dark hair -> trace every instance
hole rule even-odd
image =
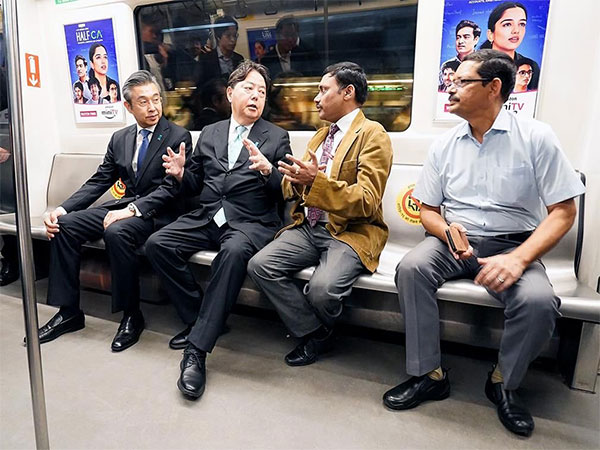
[[[73,89],[78,88],[83,92],[84,90],[83,84],[79,81],[78,81],[74,83],[73,88]]]
[[[237,67],[231,74],[228,80],[227,86],[233,88],[240,82],[245,80],[251,71],[256,71],[264,78],[266,87],[268,92],[270,85],[270,79],[268,69],[263,65],[247,59],[240,63]]]
[[[463,61],[471,61],[480,63],[476,70],[478,74],[481,78],[490,79],[499,78],[502,84],[501,91],[501,95],[504,102],[508,99],[510,94],[513,90],[515,84],[516,70],[516,66],[514,60],[508,55],[498,50],[487,49],[483,50],[479,50],[466,56]],[[488,82],[483,82],[484,87]]]
[[[360,106],[366,102],[368,93],[366,76],[364,71],[360,65],[352,62],[341,62],[329,66],[324,70],[323,75],[329,75],[335,78],[340,90],[350,85],[353,85],[355,89],[355,100]]]
[[[460,29],[467,27],[469,27],[473,29],[473,33],[474,37],[480,37],[481,33],[481,30],[478,24],[470,20],[461,20],[457,25],[455,29],[455,35],[457,35]]]
[[[521,8],[525,13],[527,19],[527,11],[525,7],[522,3],[516,2],[503,2],[494,8],[490,14],[488,20],[488,29],[493,32],[495,31],[495,23],[499,20],[505,11],[512,8]]]
[[[94,85],[96,85],[100,91],[101,87],[99,80],[96,78],[90,78],[88,82],[88,87],[89,87],[91,91],[91,87]]]
[[[222,36],[229,27],[235,26],[236,30],[239,30],[238,23],[233,17],[229,16],[224,16],[216,19],[214,23],[215,28],[213,28],[216,39],[221,39]]]
[[[123,91],[123,96],[126,102],[131,103],[131,89],[134,87],[144,85],[151,83],[155,84],[158,90],[159,94],[161,93],[161,88],[155,77],[149,71],[145,70],[141,70],[133,73],[128,77],[124,84]]]
[[[295,17],[291,16],[284,16],[277,21],[276,26],[276,35],[280,34],[284,26],[293,26],[296,32],[299,32],[299,23]]]
[[[450,60],[443,63],[440,69],[441,73],[442,72],[446,69],[451,68],[455,73],[458,68],[461,62],[454,59],[452,60]]]
[[[266,45],[265,45],[264,41],[258,40],[256,42],[255,40],[255,45],[258,44],[264,49],[266,49]]]
[[[121,99],[120,87],[117,81],[113,80],[114,79],[109,79],[109,81],[107,83],[107,90],[110,90],[111,85],[115,85],[117,92],[117,100],[120,101]]]
[[[77,61],[80,60],[82,60],[85,66],[87,66],[87,62],[85,58],[81,55],[79,54],[77,55],[76,55],[74,59],[75,65],[77,65]]]
[[[212,79],[205,83],[202,87],[200,98],[201,103],[203,107],[213,107],[213,97],[219,95],[226,95],[223,92],[227,86],[227,85],[224,79],[220,77]]]

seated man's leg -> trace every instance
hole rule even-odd
[[[202,227],[194,225],[195,219],[187,214],[151,235],[146,242],[146,254],[156,272],[160,275],[163,284],[180,317],[189,329],[196,321],[202,298],[202,293],[188,264],[188,259],[196,252],[202,250],[218,250],[219,228],[212,222]]]
[[[104,231],[104,239],[110,262],[111,274],[112,312],[124,311],[123,318],[111,346],[113,351],[121,351],[134,345],[138,340],[145,326],[143,316],[139,308],[139,265],[136,250],[141,247],[154,230],[153,220],[145,220],[139,217],[133,217],[115,222]]]
[[[297,228],[287,230],[252,257],[248,265],[248,274],[256,284],[273,304],[291,334],[297,337],[301,337],[321,328],[321,322],[301,291],[293,280],[293,274],[307,267],[318,263],[320,254],[315,245],[311,227],[306,223]]]
[[[399,297],[401,310],[404,317],[406,338],[406,371],[412,378],[387,392],[384,396],[384,404],[393,409],[408,409],[419,405],[422,401],[442,399],[448,397],[450,388],[446,374],[441,371],[441,359],[439,329],[439,313],[436,296],[437,289],[446,280],[463,276],[473,276],[477,266],[475,256],[465,261],[456,261],[445,243],[433,236],[428,236],[419,245],[406,254],[397,267],[395,281]],[[474,240],[473,247],[477,246]]]
[[[236,302],[247,273],[247,263],[257,250],[248,237],[242,232],[223,225],[225,229],[220,238],[221,244],[220,250],[211,265],[211,277],[203,297],[198,317],[187,339],[203,352],[211,352],[214,347],[216,341],[222,330],[228,315]]]
[[[41,343],[50,341],[67,332],[75,331],[84,327],[84,320],[83,313],[79,310],[80,290],[79,276],[81,255],[81,245],[87,241],[99,239],[103,233],[103,220],[108,211],[104,208],[93,208],[84,210],[72,212],[59,217],[58,221],[60,230],[51,241],[47,304],[61,307],[58,313],[39,330],[39,337]]]
[[[527,410],[519,401],[515,392],[525,375],[529,365],[539,354],[552,335],[556,319],[560,315],[559,311],[560,299],[555,295],[544,268],[540,261],[534,261],[525,271],[519,280],[509,288],[499,294],[491,291],[489,293],[505,304],[504,316],[505,314],[504,330],[500,346],[498,365],[497,369],[490,373],[486,385],[486,393],[489,399],[497,405],[499,418],[509,430],[522,435],[530,435],[534,427],[533,419]]]
[[[16,281],[19,277],[18,245],[16,236],[7,234],[2,236],[3,244],[1,252],[2,260],[1,258],[0,279],[0,286],[4,286]]]

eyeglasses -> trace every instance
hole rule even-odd
[[[533,70],[529,69],[531,70],[521,70],[517,72],[519,74],[517,75],[524,76],[529,75],[530,77],[533,73]]]
[[[458,88],[462,88],[463,87],[469,83],[474,82],[489,82],[493,80],[489,78],[482,78],[480,79],[456,79],[451,81],[448,87],[455,86]]]
[[[222,34],[223,37],[226,37],[230,39],[238,39],[239,37],[239,33],[231,33],[227,32]]]
[[[146,108],[151,102],[155,106],[160,104],[161,102],[161,98],[159,97],[155,97],[150,100],[144,99],[137,101],[136,102],[137,105],[142,108]]]

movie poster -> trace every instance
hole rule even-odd
[[[257,30],[247,30],[247,35],[250,54],[250,58],[254,61],[260,63],[261,58],[266,54],[273,49],[276,43],[275,31],[275,27],[271,28],[264,28]]]
[[[448,112],[448,91],[455,72],[463,58],[474,51],[484,48],[491,48],[502,51],[513,57],[517,66],[516,85],[504,107],[509,111],[528,117],[534,116],[536,106],[550,0],[522,0],[518,2],[508,2],[500,0],[446,0],[444,10],[436,112],[436,120],[458,120],[459,118]]]
[[[70,100],[74,104],[75,120],[79,123],[93,123],[124,122],[124,108],[122,102],[122,96],[118,72],[113,25],[111,18],[80,23],[64,25],[66,43],[70,74]]]

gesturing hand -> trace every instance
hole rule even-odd
[[[318,171],[325,170],[326,165],[319,165],[316,155],[313,151],[308,150],[310,157],[310,161],[302,161],[289,154],[285,157],[293,163],[291,165],[279,160],[279,171],[283,174],[285,179],[294,184],[308,186],[312,185],[317,175]]]
[[[46,228],[46,235],[48,239],[52,239],[57,232],[61,231],[59,230],[58,217],[64,214],[61,208],[58,208],[48,214],[44,219],[44,224]]]
[[[259,171],[263,176],[269,176],[272,170],[272,165],[270,161],[261,153],[257,146],[248,139],[246,138],[242,139],[243,144],[250,154],[249,159],[252,163],[249,167],[250,169]]]
[[[165,169],[165,173],[172,176],[177,179],[178,182],[181,182],[183,176],[185,163],[186,159],[185,148],[185,143],[181,141],[178,154],[174,153],[170,147],[167,147],[167,154],[162,156],[163,161],[164,161],[162,165]]]
[[[483,266],[474,280],[475,283],[486,287],[496,292],[502,292],[508,288],[520,278],[526,266],[519,258],[510,253],[506,253],[484,258],[477,258],[478,263]]]

